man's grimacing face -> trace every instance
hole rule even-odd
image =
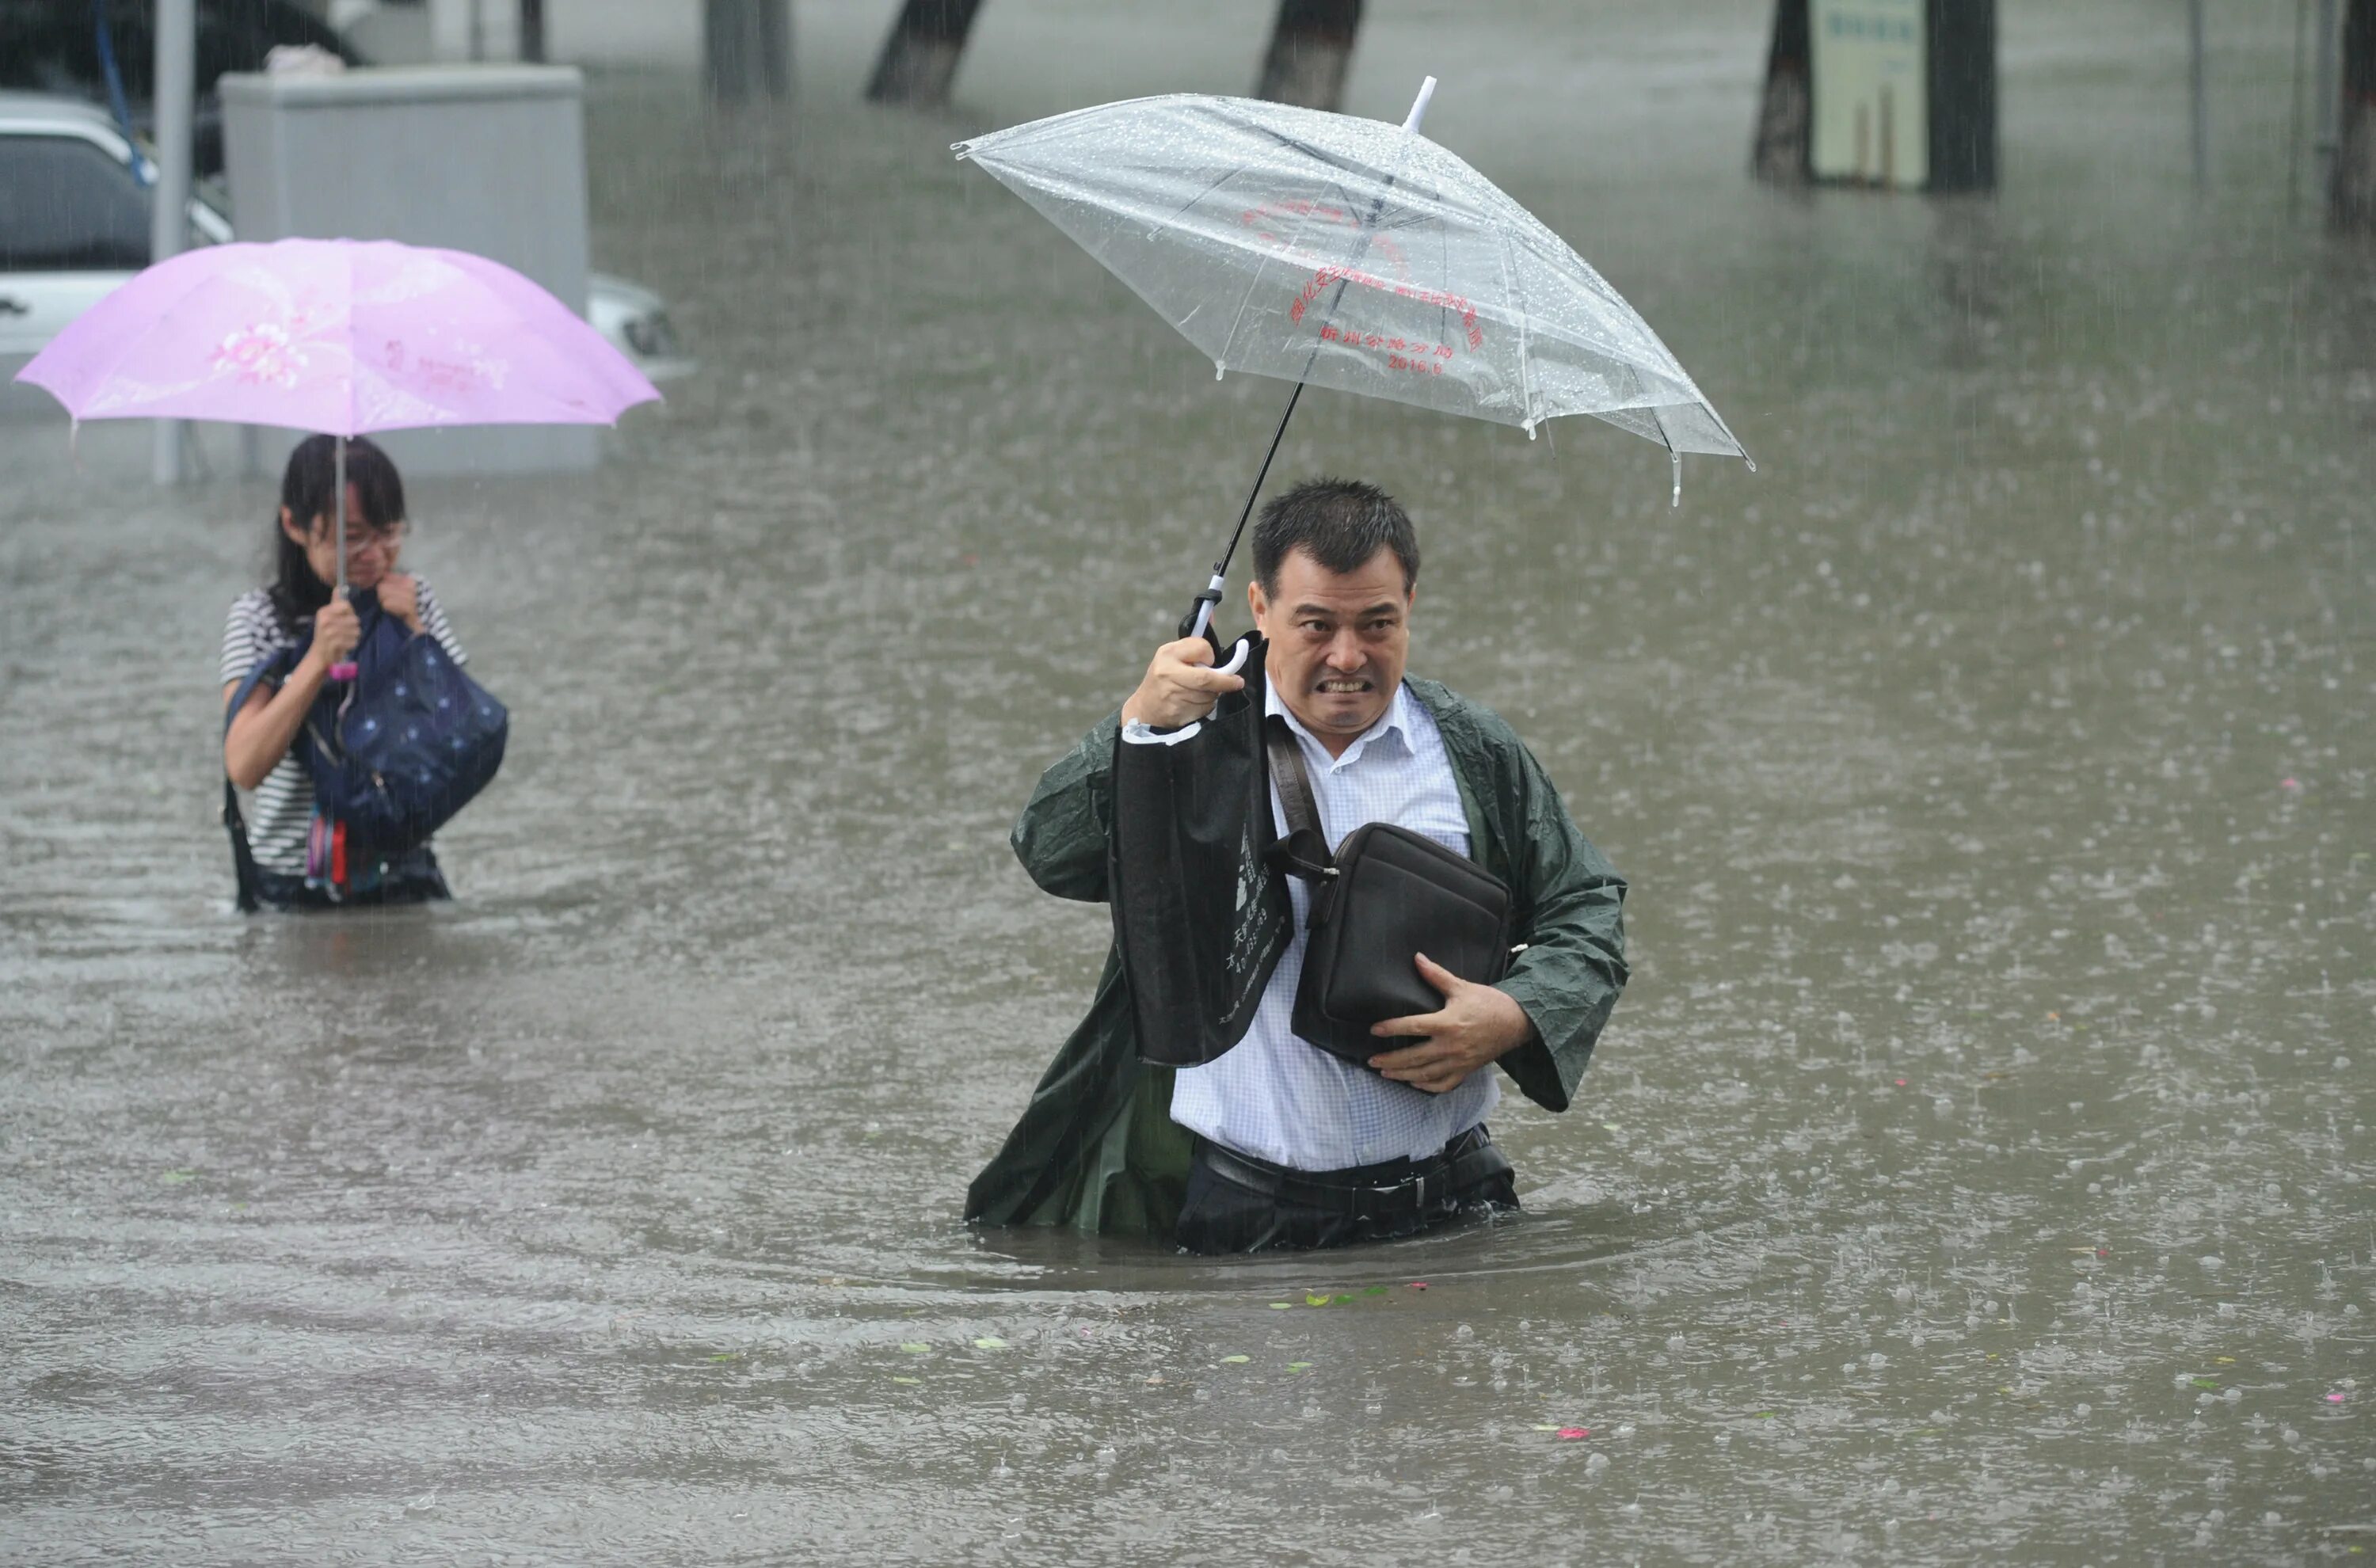
[[[1336,754],[1384,715],[1402,680],[1408,651],[1409,620],[1416,592],[1406,588],[1401,564],[1390,548],[1382,547],[1363,566],[1348,574],[1331,573],[1301,548],[1290,550],[1278,566],[1275,597],[1258,580],[1249,585],[1249,601],[1256,624],[1269,642],[1265,673],[1285,706],[1305,728]]]

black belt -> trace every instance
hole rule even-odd
[[[1425,1214],[1479,1182],[1508,1170],[1508,1164],[1481,1124],[1455,1136],[1439,1153],[1421,1160],[1399,1160],[1329,1171],[1301,1171],[1238,1153],[1208,1139],[1200,1140],[1199,1157],[1221,1178],[1285,1205],[1385,1218]]]

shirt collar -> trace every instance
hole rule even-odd
[[[1398,754],[1406,758],[1417,754],[1410,742],[1409,703],[1412,699],[1407,683],[1399,683],[1387,708],[1378,720],[1350,743],[1342,755],[1330,760],[1331,769],[1348,766],[1377,749],[1382,758]],[[1265,680],[1265,712],[1282,717],[1293,733],[1319,747],[1325,755],[1326,748],[1283,703],[1275,685]]]

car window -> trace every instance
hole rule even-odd
[[[89,142],[65,136],[0,136],[0,271],[71,270],[130,270],[146,267],[149,254],[149,200],[128,169]]]

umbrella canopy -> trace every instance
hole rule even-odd
[[[1642,317],[1572,248],[1465,161],[1411,129],[1369,119],[1250,100],[1171,94],[1070,112],[957,144],[955,148],[1016,192],[1090,253],[1225,371],[1242,370],[1527,428],[1559,415],[1589,414],[1681,452],[1747,457],[1719,415]]]
[[[183,417],[351,435],[399,428],[506,423],[612,423],[624,409],[660,396],[638,371],[569,308],[514,269],[471,254],[375,241],[289,239],[265,244],[232,244],[189,251],[146,269],[72,322],[15,377],[51,391],[76,419]]]

